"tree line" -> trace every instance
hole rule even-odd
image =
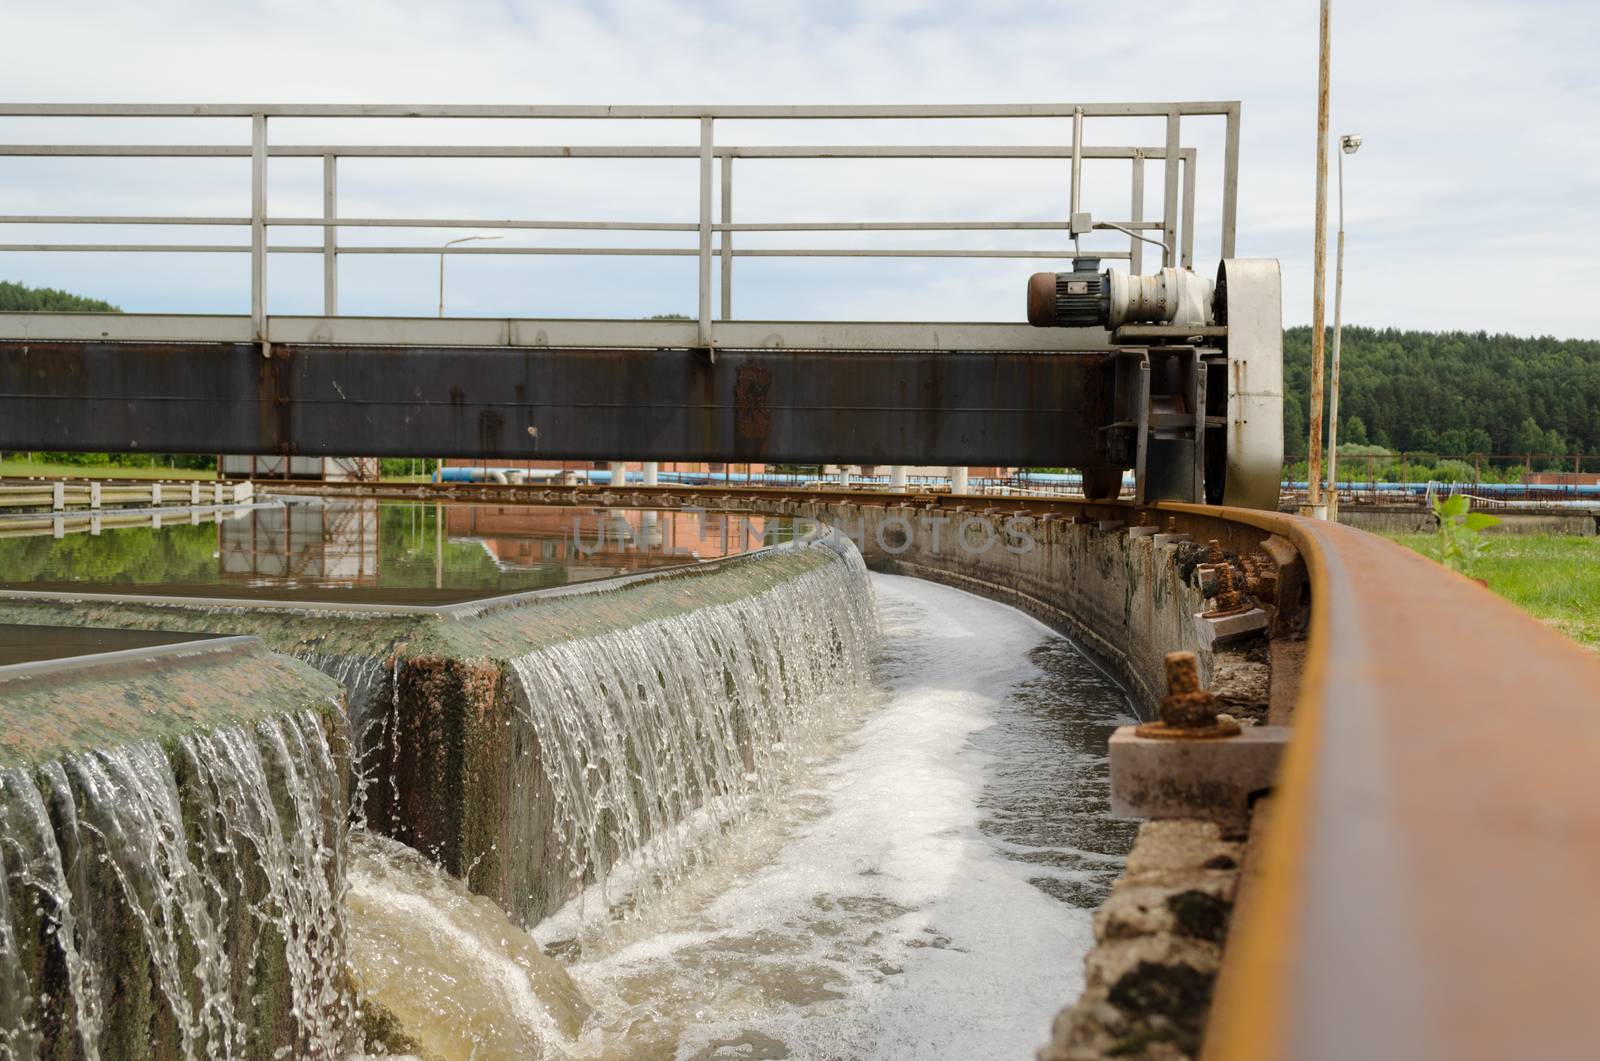
[[[1345,326],[1342,338],[1339,443],[1403,451],[1448,455],[1503,454],[1545,458],[1574,454],[1600,454],[1600,342],[1471,332],[1430,332]],[[1303,457],[1307,446],[1311,328],[1298,327],[1285,330],[1285,437],[1287,453]]]

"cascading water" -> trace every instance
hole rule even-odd
[[[877,629],[871,591],[859,553],[846,547],[825,563],[761,593],[599,635],[561,642],[511,661],[522,693],[519,708],[537,740],[538,767],[553,796],[553,847],[569,875],[568,894],[599,882],[602,898],[613,867],[625,870],[634,891],[660,886],[692,863],[699,844],[692,822],[725,823],[770,789],[773,765],[790,736],[828,713],[831,698],[854,689],[867,673]]]
[[[59,962],[66,972],[72,1008],[71,1022],[84,1057],[98,1057],[101,1013],[97,969],[83,958],[82,946],[85,942],[75,918],[61,852],[40,789],[15,770],[0,773],[0,842],[4,846],[0,884],[0,1004],[0,1056],[25,1058],[37,1054],[42,1040],[40,1010],[43,1000],[23,962],[21,934],[10,915],[13,878],[20,901],[32,890],[36,895],[34,909],[59,947]],[[54,790],[62,779],[60,764],[50,763],[41,772],[41,781]],[[69,835],[76,833],[76,821],[68,820]]]
[[[575,1039],[591,1009],[561,964],[550,957],[490,899],[469,894],[464,886],[415,851],[386,838],[360,832],[352,836],[348,894],[350,959],[353,975],[367,1004],[378,1004],[392,1014],[424,1054],[439,1058],[471,1057],[477,1061],[537,1061],[561,1056],[557,1043]]]
[[[304,712],[178,738],[171,750],[149,741],[73,754],[35,768],[0,771],[0,837],[4,838],[4,887],[0,889],[0,981],[8,985],[0,1010],[10,1054],[29,1058],[70,1033],[82,1057],[97,1058],[104,1041],[167,1035],[157,1053],[191,1058],[244,1057],[286,1037],[295,1056],[335,1058],[345,1050],[351,1024],[343,951],[343,836],[347,808],[339,771],[317,713]],[[290,1028],[268,1026],[280,1005],[290,1013]],[[146,967],[155,989],[141,996]]]
[[[383,771],[378,758],[386,747],[394,748],[390,736],[396,725],[398,704],[396,700],[395,661],[360,655],[340,655],[301,650],[294,656],[340,682],[345,687],[351,745],[351,813],[353,822],[359,827],[366,825],[368,794],[376,776],[387,774],[391,788],[390,797],[395,797],[393,770]]]
[[[1025,1057],[1047,1037],[1050,1017],[1081,983],[1082,960],[1093,939],[1090,910],[1120,867],[1132,827],[1107,818],[1105,743],[1113,727],[1132,720],[1125,693],[1071,646],[1019,612],[928,583],[874,575],[884,629],[858,684],[826,676],[830,648],[822,648],[812,704],[774,713],[788,724],[756,735],[785,743],[749,768],[741,711],[713,703],[774,694],[759,679],[741,687],[720,669],[736,664],[770,682],[773,663],[749,647],[764,642],[755,614],[788,609],[777,645],[785,669],[812,657],[800,644],[834,645],[850,592],[823,571],[815,581],[684,617],[561,645],[524,661],[528,712],[545,711],[535,728],[564,723],[579,752],[540,768],[569,790],[564,853],[581,872],[603,873],[607,857],[623,858],[635,879],[670,874],[670,884],[619,911],[575,900],[525,931],[400,845],[355,843],[349,904],[352,964],[368,998],[393,1012],[415,1041],[393,1045],[446,1059],[537,1057],[574,1059],[848,1057]],[[722,812],[739,819],[713,832],[672,828],[669,812],[712,821]],[[537,953],[535,941],[568,965],[563,974]],[[688,690],[696,696],[673,703],[655,689]],[[657,638],[680,656],[659,658]],[[707,734],[695,748],[683,734]]]

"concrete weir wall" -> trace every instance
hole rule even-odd
[[[0,667],[0,1015],[0,1057],[43,1058],[216,1056],[270,1058],[287,1046],[298,1056],[332,1056],[346,1048],[342,895],[348,763],[342,689],[307,665],[269,653],[256,639],[228,637]]]
[[[1123,676],[1141,713],[1152,711],[1162,692],[1163,658],[1166,652],[1189,648],[1200,653],[1203,675],[1210,676],[1210,654],[1198,640],[1192,615],[1206,609],[1205,599],[1186,575],[1193,567],[1195,547],[1151,527],[1131,531],[1117,521],[1019,518],[1004,509],[979,509],[954,515],[928,513],[910,506],[815,506],[814,515],[857,543],[869,568],[929,579],[1013,605],[1072,638],[1110,664]]]

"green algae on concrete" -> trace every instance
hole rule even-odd
[[[35,764],[76,751],[153,740],[164,744],[183,734],[314,707],[337,714],[343,691],[339,684],[310,667],[266,651],[256,639],[230,639],[215,641],[193,641],[152,649],[131,657],[124,653],[59,661],[59,665],[23,665],[0,668],[0,768]]]

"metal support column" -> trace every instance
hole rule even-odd
[[[1235,257],[1236,235],[1238,170],[1240,143],[1240,103],[1235,102],[1230,105],[1226,115],[1224,158],[1224,181],[1221,226],[1221,258],[1225,260]]]
[[[324,154],[323,159],[323,220],[328,223],[323,227],[323,260],[324,316],[337,316],[337,229],[331,223],[337,216],[336,170],[337,158],[332,154]]]
[[[713,127],[713,118],[703,116],[700,120],[700,169],[698,303],[699,339],[701,345],[709,350],[712,346],[712,309],[711,286],[712,227]]]
[[[1130,226],[1134,232],[1139,232],[1144,218],[1145,186],[1145,158],[1142,150],[1134,149],[1132,161]],[[1135,235],[1130,235],[1129,239],[1130,249],[1129,270],[1131,275],[1141,275],[1143,270],[1142,263],[1144,240]]]
[[[252,114],[251,195],[251,305],[252,337],[259,344],[263,357],[270,356],[266,331],[266,236],[265,229],[267,189],[267,117],[261,113]]]
[[[1180,182],[1180,116],[1176,109],[1168,111],[1166,121],[1165,168],[1162,228],[1163,254],[1163,267],[1176,266],[1177,234]]]
[[[1191,155],[1183,158],[1181,245],[1180,263],[1182,268],[1193,269],[1194,223],[1196,188],[1196,158]]]
[[[721,233],[721,249],[720,282],[721,287],[720,320],[732,320],[732,271],[733,267],[732,232],[725,227]],[[732,225],[732,189],[733,155],[723,155],[721,170],[721,220],[724,225]]]

